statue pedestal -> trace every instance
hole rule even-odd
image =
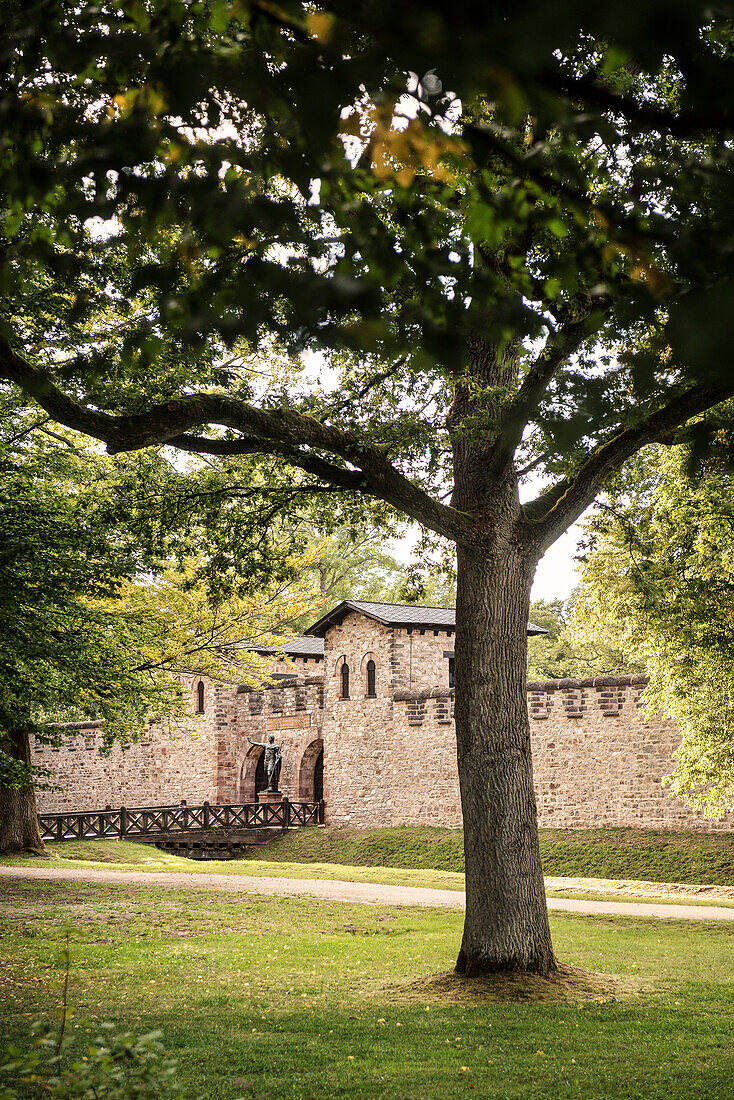
[[[283,797],[282,792],[278,791],[260,791],[257,796],[258,803],[275,804],[281,802]]]

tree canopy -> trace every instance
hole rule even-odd
[[[279,645],[294,618],[317,609],[321,601],[303,577],[315,560],[314,552],[284,562],[289,575],[259,593],[233,593],[218,601],[212,599],[194,552],[197,530],[170,531],[166,546],[152,545],[144,533],[149,526],[151,497],[139,493],[156,476],[156,455],[111,460],[83,438],[36,415],[11,397],[0,406],[0,599],[4,610],[0,631],[0,774],[4,786],[23,784],[30,778],[26,768],[8,751],[8,738],[31,732],[53,742],[57,720],[101,719],[104,746],[141,736],[150,718],[163,718],[174,728],[187,729],[192,703],[179,678],[200,675],[228,683],[259,682],[268,674],[264,661],[248,650],[249,644]]]
[[[339,3],[312,11],[295,4],[226,3],[73,4],[49,0],[36,8],[8,5],[1,96],[6,123],[2,148],[4,373],[55,406],[58,417],[122,450],[162,441],[211,453],[271,452],[339,490],[365,490],[453,539],[472,534],[466,516],[440,502],[450,481],[447,414],[473,338],[503,350],[506,364],[464,426],[482,437],[489,470],[541,468],[555,480],[525,511],[544,546],[584,509],[611,471],[639,447],[716,403],[730,388],[724,318],[730,287],[730,118],[725,91],[730,85],[728,12],[687,1],[597,12],[536,2],[512,19],[461,7],[371,5],[360,16]],[[341,349],[331,391],[312,385],[258,387],[238,365],[246,348],[271,348],[275,339],[292,351]],[[210,423],[225,428],[211,439],[194,431]]]
[[[548,632],[528,638],[528,676],[531,681],[570,677],[581,678],[610,673],[614,674],[643,671],[642,666],[626,657],[614,643],[615,637],[607,631],[607,621],[601,622],[596,617],[588,623],[584,617],[585,606],[578,606],[578,589],[567,599],[537,600],[530,603],[530,620]]]

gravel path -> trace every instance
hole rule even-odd
[[[463,909],[465,901],[465,893],[450,890],[329,880],[314,880],[208,873],[115,871],[98,869],[53,868],[0,866],[0,877],[15,879],[153,886],[161,886],[171,888],[287,896],[305,896],[355,903]],[[734,909],[711,906],[548,898],[548,909],[569,912],[677,919],[734,921]]]

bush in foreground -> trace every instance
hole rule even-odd
[[[0,1100],[14,1100],[33,1091],[36,1095],[68,1100],[154,1100],[179,1100],[181,1093],[175,1082],[176,1063],[166,1056],[159,1031],[137,1037],[129,1032],[117,1033],[110,1022],[99,1025],[103,1032],[90,1043],[72,1053],[62,1031],[57,1035],[52,1024],[44,1020],[33,1025],[34,1046],[30,1052],[24,1052],[14,1047],[8,1048],[0,1073],[9,1083],[0,1078]]]

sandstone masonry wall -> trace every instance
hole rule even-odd
[[[101,740],[98,723],[66,726],[62,743],[58,748],[36,742],[32,749],[32,762],[51,771],[53,780],[64,787],[59,791],[38,791],[38,809],[43,812],[102,809],[108,804],[114,807],[176,804],[184,799],[193,805],[215,800],[215,758],[212,741],[205,726],[197,736],[183,731],[173,735],[160,728],[151,727],[142,740],[123,749],[116,745],[109,756],[100,756],[97,751]]]
[[[310,801],[313,797],[313,771],[316,759],[322,748],[322,717],[323,677],[311,676],[256,691],[248,691],[241,688],[222,702],[217,735],[218,780],[217,789],[217,802],[252,802],[255,798],[255,771],[263,749],[250,745],[248,738],[263,743],[272,732],[282,748],[282,765],[279,786],[284,795],[294,801]]]
[[[669,795],[661,780],[675,768],[674,754],[681,737],[673,720],[659,713],[647,721],[641,711],[641,697],[647,681],[645,676],[612,676],[585,680],[561,680],[528,683],[528,696],[539,819],[543,826],[587,828],[609,826],[717,831],[731,831],[734,827],[734,813],[720,820],[710,820]]]
[[[640,698],[646,681],[644,677],[602,677],[591,680],[563,680],[528,684],[536,796],[540,826],[582,828],[620,826],[650,828],[726,831],[734,830],[734,813],[721,820],[711,820],[669,796],[661,781],[674,767],[673,754],[680,738],[675,723],[661,715],[645,722],[640,713]],[[360,826],[409,824],[460,827],[461,819],[452,695],[437,688],[394,692],[390,728],[359,709],[342,717],[339,759],[330,769],[328,819],[330,823]]]
[[[392,631],[392,644],[395,657],[393,673],[393,685],[396,690],[404,689],[443,688],[447,690],[449,686],[449,655],[453,657],[454,647],[454,630],[414,629],[410,630],[396,627]]]
[[[102,741],[98,723],[72,723],[59,728],[59,745],[53,746],[32,739],[31,750],[32,763],[51,772],[51,780],[63,789],[55,791],[38,791],[37,798],[39,811],[93,810],[105,807],[171,805],[185,799],[190,805],[216,800],[216,762],[215,743],[212,733],[214,719],[220,700],[230,689],[204,681],[204,714],[197,714],[199,676],[182,678],[182,685],[190,697],[191,713],[186,729],[177,729],[161,724],[147,726],[139,740],[125,748],[115,745],[109,755],[101,756],[97,753]]]

